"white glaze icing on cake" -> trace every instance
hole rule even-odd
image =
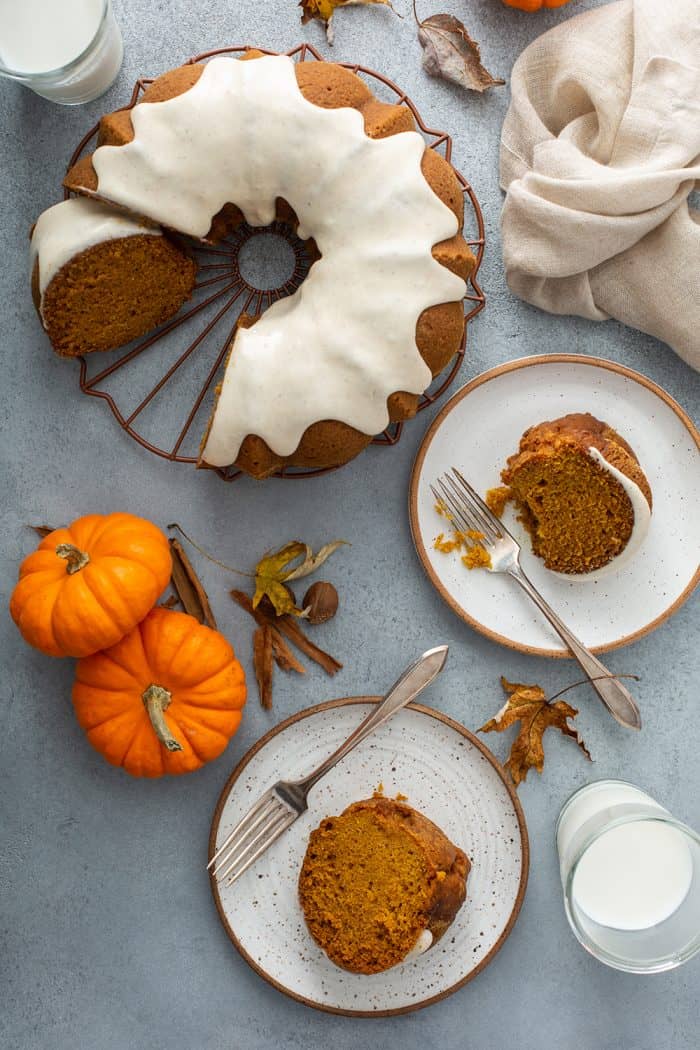
[[[641,547],[648,532],[651,518],[651,510],[644,494],[638,485],[605,459],[599,450],[592,446],[587,449],[590,457],[601,467],[610,473],[622,486],[631,503],[634,517],[632,531],[627,543],[620,553],[605,565],[588,573],[578,574],[554,573],[561,578],[575,582],[593,582],[617,573],[626,564],[634,557]]]
[[[155,227],[146,227],[104,204],[83,198],[73,198],[50,207],[41,214],[33,229],[30,246],[30,274],[37,260],[39,265],[39,289],[42,302],[45,290],[59,270],[78,254],[102,242],[137,235],[161,236],[161,231]]]
[[[322,256],[295,295],[273,304],[253,327],[237,332],[203,455],[206,464],[225,467],[234,461],[247,434],[257,434],[280,456],[292,454],[308,426],[326,419],[339,420],[366,434],[380,433],[388,423],[387,399],[393,392],[423,393],[433,378],[414,341],[416,325],[422,311],[440,303],[462,300],[466,282],[432,259],[431,248],[459,231],[456,217],[431,189],[420,169],[425,143],[416,131],[374,140],[366,136],[362,115],[352,108],[324,109],[307,101],[298,87],[291,58],[271,55],[246,62],[223,57],[210,60],[194,87],[167,101],[137,105],[131,112],[135,139],[121,146],[101,146],[93,155],[98,195],[183,233],[202,238],[225,203],[235,203],[253,227],[273,222],[277,197],[289,202],[299,220],[299,236],[315,239]]]
[[[414,945],[401,962],[403,963],[407,962],[425,953],[428,949],[432,947],[433,941],[433,936],[430,930],[426,929],[420,933]]]

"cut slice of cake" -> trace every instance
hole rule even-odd
[[[32,293],[35,305],[54,349],[60,356],[76,356],[94,351],[115,349],[147,333],[173,316],[191,296],[196,278],[196,263],[157,227],[141,224],[118,210],[84,197],[61,202],[42,213],[32,230],[30,251]]]
[[[352,804],[339,816],[326,818],[311,835],[299,878],[299,898],[310,934],[335,964],[349,971],[366,974],[380,973],[431,947],[448,928],[465,900],[470,861],[433,822],[404,803],[377,796]]]
[[[588,413],[572,413],[552,421],[542,422],[528,429],[521,438],[518,452],[509,458],[500,477],[509,490],[495,489],[486,497],[494,510],[502,511],[506,498],[514,501],[521,521],[531,536],[534,553],[543,559],[547,568],[563,574],[588,574],[611,563],[625,552],[625,560],[637,550],[648,529],[653,497],[648,481],[631,447],[613,428]]]

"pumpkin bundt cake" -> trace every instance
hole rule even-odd
[[[55,351],[61,356],[75,356],[94,351],[113,349],[143,335],[171,317],[192,294],[196,272],[196,264],[157,227],[148,227],[98,202],[83,198],[67,200],[47,209],[38,219],[32,231],[30,248],[32,293],[35,305]]]
[[[330,62],[301,62],[250,50],[242,60],[220,57],[175,69],[154,80],[134,108],[110,114],[101,120],[97,149],[70,169],[64,184],[74,192],[99,199],[190,237],[215,243],[243,222],[262,227],[277,219],[290,225],[310,246],[316,260],[300,289],[238,326],[201,451],[201,464],[221,467],[233,464],[259,478],[289,466],[313,468],[336,466],[354,457],[391,421],[414,416],[420,396],[458,350],[465,329],[462,302],[474,258],[462,236],[463,194],[452,166],[424,143],[409,108],[379,101],[359,76]]]
[[[609,564],[624,552],[625,560],[637,550],[647,532],[652,504],[650,486],[633,450],[613,428],[588,413],[572,413],[553,421],[542,422],[528,429],[522,436],[518,452],[509,458],[501,476],[508,490],[494,489],[490,501],[493,509],[502,509],[506,499],[515,501],[519,518],[531,536],[534,553],[543,559],[547,568],[566,574],[587,574]]]
[[[465,900],[470,863],[463,851],[452,844],[442,831],[427,818],[404,803],[377,796],[350,805],[340,816],[326,818],[311,835],[299,878],[300,903],[311,935],[333,962],[344,969],[363,974],[379,973],[427,949],[445,933]]]

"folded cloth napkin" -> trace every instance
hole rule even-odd
[[[665,341],[694,368],[700,368],[700,212],[689,207],[688,196],[700,178],[700,0],[620,0],[573,17],[534,41],[517,60],[512,73],[512,101],[501,133],[500,184],[507,192],[502,215],[503,253],[508,284],[516,295],[554,314],[575,314],[598,321],[612,317]]]

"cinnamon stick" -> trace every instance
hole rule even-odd
[[[250,597],[244,592],[235,589],[230,592],[232,598],[246,611],[252,616],[260,626],[273,625],[277,631],[284,635],[303,653],[319,665],[331,676],[344,666],[329,654],[318,647],[306,636],[292,616],[284,615],[279,617],[271,616],[262,610],[260,606],[254,609]]]
[[[169,537],[172,560],[172,585],[185,611],[196,618],[199,622],[216,630],[217,624],[206,593],[195,571],[180,542],[175,537]]]
[[[272,708],[272,687],[273,665],[272,637],[273,631],[271,625],[267,624],[256,628],[253,637],[253,646],[254,666],[261,706],[268,711]]]
[[[297,660],[292,651],[278,631],[272,626],[272,646],[273,656],[278,667],[284,671],[294,671],[300,674],[305,674],[307,669]]]
[[[289,615],[284,615],[278,618],[276,625],[279,631],[283,634],[303,653],[323,668],[329,676],[333,676],[344,666],[328,653],[316,646],[304,633],[299,626],[295,618]]]

